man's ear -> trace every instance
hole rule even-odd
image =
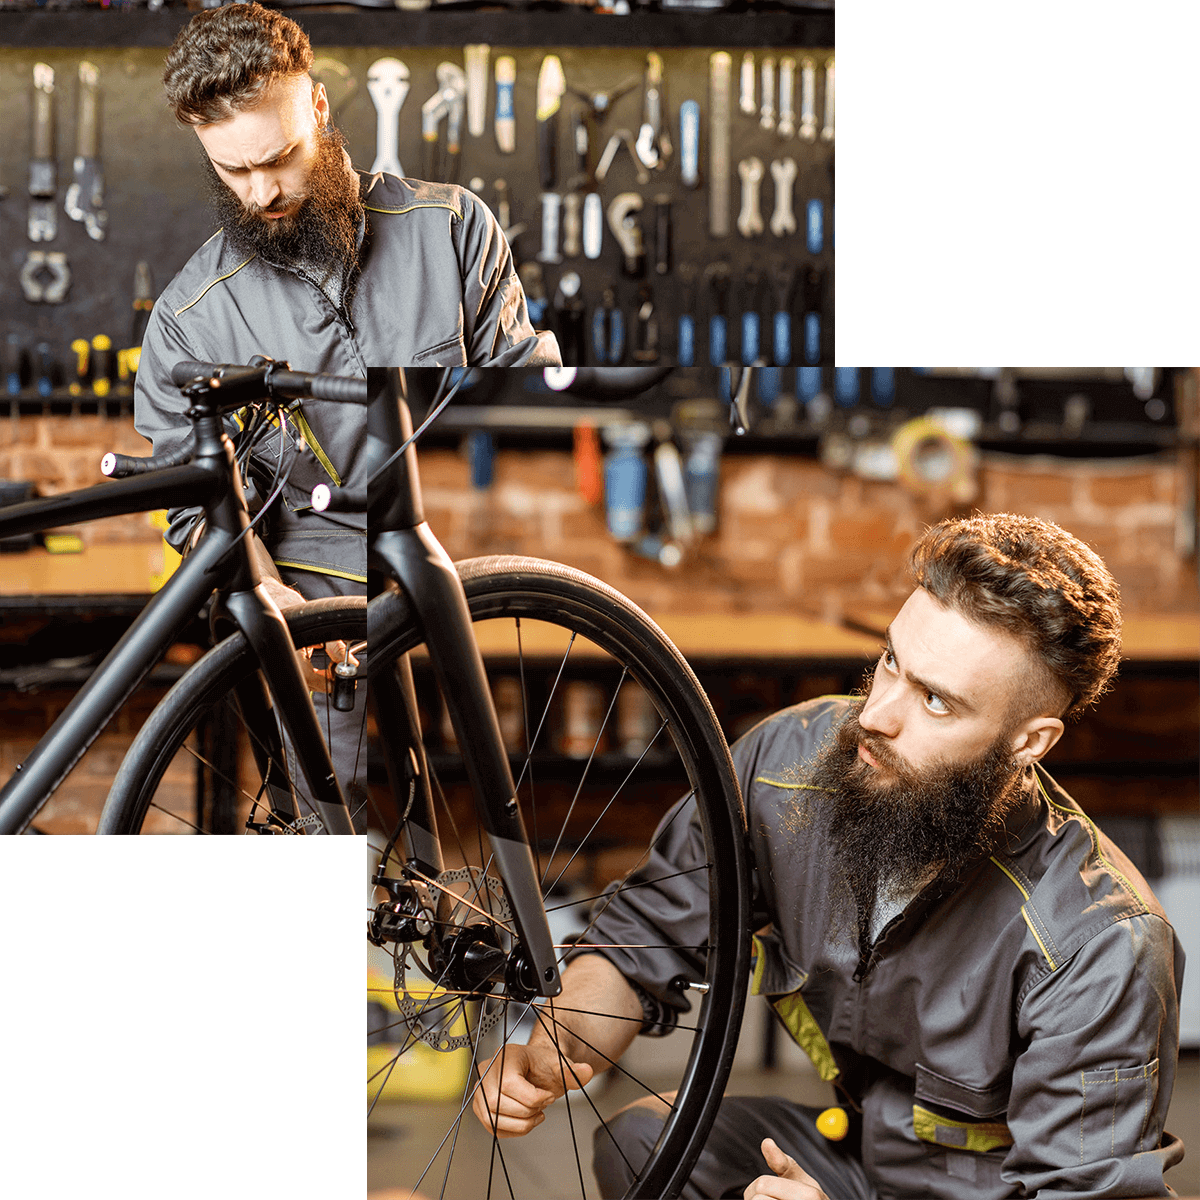
[[[1064,722],[1059,718],[1047,716],[1037,716],[1028,719],[1017,727],[1012,737],[1012,752],[1016,763],[1023,768],[1041,760],[1057,742],[1064,732]]]
[[[330,120],[330,108],[325,85],[320,82],[314,82],[312,102],[315,122],[318,128],[324,128]]]

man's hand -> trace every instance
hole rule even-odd
[[[496,1055],[482,1073],[482,1085],[476,1090],[472,1108],[480,1122],[490,1131],[494,1128],[499,1137],[522,1137],[544,1121],[546,1108],[567,1090],[578,1089],[590,1081],[594,1072],[588,1063],[564,1063],[554,1045],[538,1044],[534,1045],[509,1045]]]
[[[772,1139],[768,1138],[761,1143],[762,1153],[774,1175],[763,1175],[752,1181],[744,1191],[744,1200],[751,1200],[755,1197],[766,1197],[772,1200],[829,1200],[818,1183],[801,1168],[793,1158],[783,1152]]]

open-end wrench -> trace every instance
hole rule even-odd
[[[795,59],[789,56],[783,56],[779,62],[779,115],[777,130],[781,138],[791,139],[795,134],[794,91]]]
[[[760,186],[764,173],[763,162],[758,158],[753,156],[739,162],[738,171],[742,184],[741,209],[737,223],[739,233],[746,238],[762,234],[764,226],[759,203]]]
[[[825,70],[825,90],[824,123],[820,135],[822,140],[832,142],[835,136],[834,125],[835,71],[835,60],[832,56],[826,61]]]
[[[71,274],[65,253],[30,249],[20,273],[19,279],[25,299],[31,303],[61,303],[65,298],[71,282]]]
[[[665,106],[663,79],[663,64],[661,55],[650,51],[647,55],[643,109],[643,120],[637,140],[636,147],[638,157],[648,168],[663,169],[673,152],[668,124],[664,118]]]
[[[464,46],[464,58],[466,82],[466,104],[468,133],[473,137],[481,137],[486,127],[488,65],[490,53],[490,46],[486,44],[469,44]]]
[[[773,56],[767,56],[762,59],[761,68],[762,85],[761,90],[761,107],[760,126],[765,130],[773,130],[775,126],[775,60]]]
[[[740,69],[739,104],[741,112],[747,115],[752,115],[756,112],[755,91],[756,79],[754,53],[750,51],[746,51],[743,56]]]
[[[104,207],[104,177],[98,153],[99,137],[99,118],[98,69],[90,62],[82,61],[79,66],[79,103],[76,136],[76,154],[73,161],[73,180],[66,193],[64,209],[69,218],[83,223],[91,239],[104,240],[108,214]]]
[[[34,242],[54,240],[57,230],[57,220],[54,201],[57,185],[57,164],[55,144],[54,71],[48,64],[39,62],[33,67],[33,86],[32,149],[29,166],[29,185],[28,238]]]
[[[403,177],[404,173],[398,157],[399,135],[399,116],[410,86],[408,67],[396,58],[386,57],[377,60],[368,68],[367,88],[377,113],[377,152],[371,171],[388,173]]]
[[[562,252],[564,257],[571,258],[578,257],[582,250],[582,217],[583,193],[575,190],[566,194],[563,198],[562,229]]]
[[[816,116],[816,100],[815,63],[812,57],[806,55],[801,61],[801,104],[799,136],[804,141],[814,141],[817,135]]]
[[[796,223],[793,208],[793,186],[797,172],[795,160],[790,157],[771,161],[770,169],[775,187],[775,207],[770,223],[770,228],[773,235],[779,237],[796,232]]]

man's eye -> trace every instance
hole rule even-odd
[[[925,697],[925,702],[930,711],[937,714],[949,713],[949,710],[944,701],[937,695],[931,692],[926,692]]]
[[[882,662],[886,669],[891,670],[895,670],[895,659],[893,654],[890,649],[883,651]]]

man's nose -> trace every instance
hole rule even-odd
[[[901,715],[896,689],[883,689],[874,684],[859,714],[859,724],[867,732],[890,738],[896,737],[900,731]]]
[[[250,180],[251,185],[249,198],[253,204],[262,209],[266,208],[280,195],[280,189],[276,180],[272,174],[260,171],[251,172]]]

